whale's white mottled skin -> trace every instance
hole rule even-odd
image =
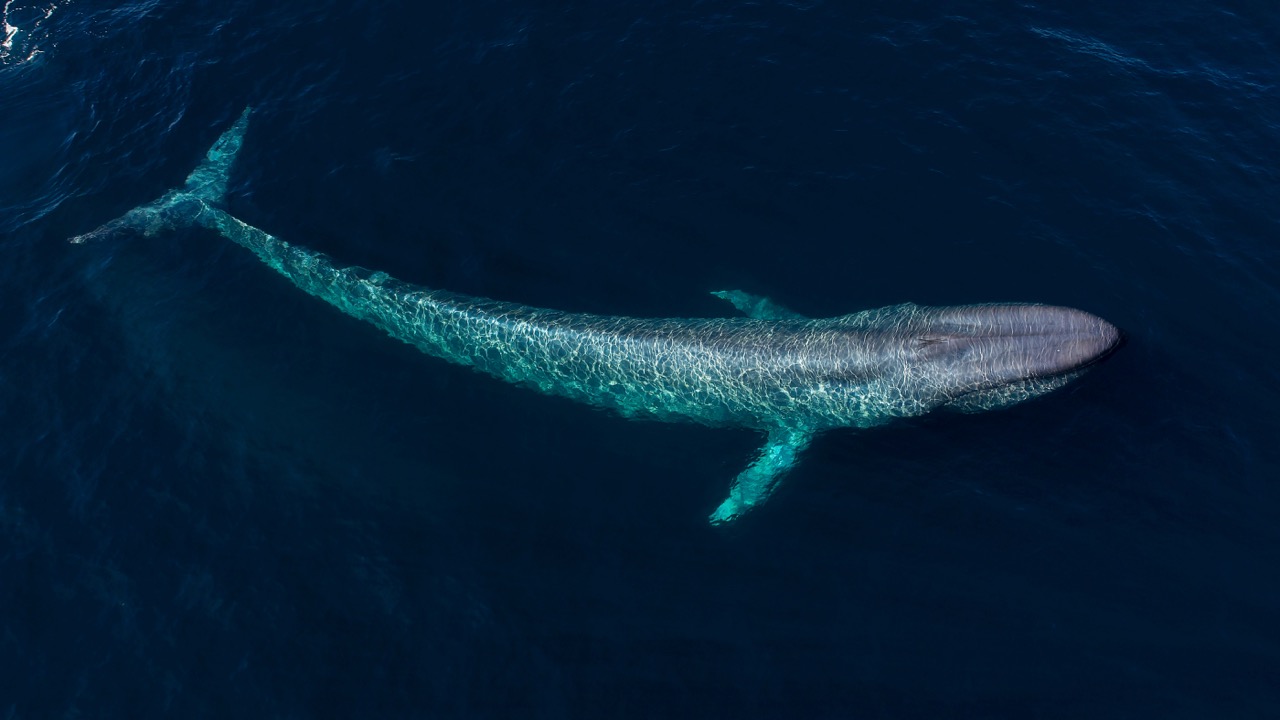
[[[243,140],[249,114],[247,109],[182,187],[73,242],[81,242],[123,227],[151,233],[191,223],[210,228],[254,252],[261,260],[303,290],[427,353],[533,389],[615,411],[626,417],[753,428],[769,434],[760,456],[736,478],[729,496],[710,518],[716,523],[730,521],[766,499],[818,432],[841,427],[867,427],[945,407],[969,411],[987,410],[1026,400],[1065,384],[1119,341],[1119,333],[1105,321],[1080,311],[1036,305],[986,305],[934,309],[907,304],[825,319],[807,319],[758,297],[735,291],[715,293],[748,314],[749,318],[647,319],[568,313],[479,298],[411,285],[363,268],[339,266],[323,254],[291,244],[243,222],[220,208],[228,173]]]

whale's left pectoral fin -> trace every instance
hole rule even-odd
[[[758,458],[734,479],[729,496],[710,517],[711,524],[720,524],[730,522],[766,500],[776,488],[779,481],[795,464],[803,451],[812,442],[813,434],[807,431],[789,429],[771,431]]]
[[[766,297],[754,295],[738,290],[730,290],[726,291],[712,291],[712,295],[730,302],[734,307],[749,317],[757,319],[771,319],[775,320],[788,319],[804,319],[804,316],[780,305]]]

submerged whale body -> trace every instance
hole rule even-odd
[[[248,125],[248,109],[218,141],[183,186],[72,242],[84,242],[124,228],[151,233],[193,224],[212,229],[246,248],[301,289],[427,353],[545,393],[567,397],[629,417],[759,429],[768,435],[759,456],[733,480],[729,496],[710,516],[713,523],[728,522],[766,500],[817,433],[834,428],[868,427],[941,409],[978,412],[1019,403],[1062,386],[1118,347],[1122,334],[1105,320],[1075,309],[1032,304],[997,304],[931,308],[905,304],[830,318],[808,319],[760,297],[737,291],[716,292],[748,317],[709,319],[643,319],[568,313],[473,297],[406,284],[378,271],[338,266],[328,256],[288,243],[245,223],[221,209],[228,175]]]

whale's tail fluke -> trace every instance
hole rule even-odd
[[[220,205],[225,197],[230,170],[243,143],[243,138],[248,126],[252,108],[246,107],[234,124],[224,132],[209,150],[204,161],[189,175],[183,189],[186,193],[212,205]]]
[[[71,243],[83,243],[102,239],[121,231],[140,232],[147,235],[174,228],[193,224],[203,209],[221,206],[225,198],[230,170],[243,143],[252,109],[247,106],[233,125],[224,132],[208,151],[204,160],[188,177],[183,187],[174,189],[156,200],[138,207],[88,233],[70,238]]]

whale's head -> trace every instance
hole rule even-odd
[[[1092,314],[1069,308],[1042,305],[995,304],[953,307],[919,308],[899,327],[901,347],[923,405],[972,412],[987,410],[1014,404],[1045,393],[1063,385],[1114,352],[1123,343],[1123,334],[1114,325]]]

